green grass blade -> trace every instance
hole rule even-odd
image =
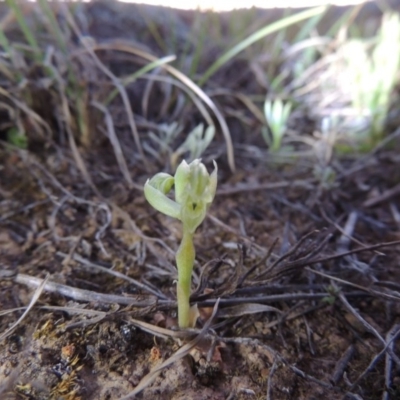
[[[190,57],[189,53],[191,53],[192,38],[198,36],[193,33],[195,33],[198,26],[202,24],[200,22],[201,16],[200,11],[196,10],[194,15],[194,19],[191,25],[190,30],[187,35],[187,36],[183,45],[182,52],[179,53],[179,69],[183,70],[186,66],[185,61],[186,60]],[[192,68],[193,61],[192,60],[189,70],[193,69]],[[196,46],[196,52],[198,46]],[[197,66],[194,70],[196,71]],[[190,77],[190,72],[189,75]]]
[[[29,44],[33,49],[35,53],[36,58],[39,58],[41,53],[40,49],[35,37],[29,27],[26,21],[25,17],[21,11],[21,6],[14,0],[5,0],[10,9],[13,11],[19,25],[26,39]]]
[[[137,7],[136,9],[140,15],[143,19],[147,27],[149,32],[157,44],[164,53],[168,52],[168,46],[166,40],[162,37],[164,36],[160,33],[156,23],[147,15],[146,11],[142,11],[141,7]]]
[[[9,42],[2,29],[0,27],[0,46],[2,46],[6,53],[10,55],[11,53],[11,48]]]
[[[266,36],[303,20],[310,18],[323,12],[326,10],[326,6],[322,6],[307,10],[280,20],[269,25],[261,29],[248,37],[226,52],[211,65],[203,75],[199,82],[199,86],[201,86],[220,68],[230,60],[242,51],[254,43],[260,40]]]
[[[267,50],[268,54],[270,55],[270,59],[274,61],[270,62],[266,70],[267,78],[268,76],[269,81],[273,81],[276,73],[277,64],[279,63],[280,59],[280,55],[284,47],[284,43],[287,32],[286,28],[278,31],[272,46],[269,50]],[[291,11],[285,10],[284,12],[283,19],[287,18],[291,15]]]
[[[360,6],[356,6],[356,7],[351,8],[342,15],[331,27],[328,31],[326,35],[329,37],[334,37],[339,31],[341,29],[344,27],[348,27],[349,25],[354,19],[360,10]]]
[[[327,7],[325,11],[318,14],[308,20],[303,26],[299,32],[296,36],[294,42],[292,43],[296,43],[301,41],[307,38],[312,30],[316,27],[323,17],[328,9]]]
[[[197,40],[195,50],[192,59],[189,72],[189,77],[193,79],[198,69],[198,68],[203,52],[205,40],[207,36],[208,32],[207,25],[203,24],[201,29]]]
[[[280,29],[276,35],[273,41],[273,43],[268,50],[268,54],[270,55],[271,60],[275,60],[280,57],[279,56],[280,52],[281,53],[286,36],[287,32],[286,28],[282,29]],[[291,16],[291,9],[286,9],[284,12],[282,19],[285,19]]]
[[[139,78],[148,72],[164,64],[170,63],[170,62],[174,61],[176,57],[174,55],[170,55],[156,60],[144,66],[134,73],[125,78],[122,82],[125,87]],[[104,104],[107,105],[119,94],[118,89],[114,89],[105,100]]]
[[[53,12],[50,7],[48,0],[38,0],[39,5],[43,13],[46,17],[49,25],[49,30],[52,35],[56,38],[58,44],[63,52],[66,53],[67,49],[66,41]]]

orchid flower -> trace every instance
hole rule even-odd
[[[177,219],[181,221],[183,226],[183,235],[181,243],[176,254],[176,261],[178,272],[177,292],[178,312],[178,323],[181,328],[190,327],[190,301],[191,278],[195,257],[195,250],[193,242],[193,235],[206,216],[207,211],[215,196],[217,184],[217,165],[214,161],[214,170],[210,175],[200,159],[196,159],[189,164],[183,160],[177,169],[174,177],[165,173],[159,173],[145,183],[144,193],[147,200],[154,208],[164,214]],[[175,200],[171,200],[167,195],[175,185]]]

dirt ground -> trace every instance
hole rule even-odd
[[[34,134],[36,125],[28,113],[21,118],[30,130],[27,150],[0,141],[0,399],[112,400],[125,398],[187,400],[384,399],[400,399],[400,132],[388,130],[387,140],[370,153],[354,156],[333,156],[326,169],[334,179],[321,179],[317,156],[313,152],[282,158],[268,152],[255,123],[234,98],[217,104],[225,111],[232,135],[236,169],[229,168],[225,140],[219,132],[202,159],[209,169],[215,159],[219,169],[217,194],[207,217],[195,235],[196,261],[194,269],[192,303],[198,304],[200,315],[196,328],[182,331],[177,328],[175,290],[176,273],[174,255],[182,236],[179,223],[154,211],[144,199],[142,187],[147,178],[160,171],[173,172],[166,155],[150,141],[148,132],[166,120],[160,109],[172,113],[178,103],[177,97],[166,106],[166,91],[153,89],[146,115],[141,102],[147,89],[144,84],[131,85],[128,92],[144,151],[140,155],[121,101],[110,108],[131,181],[125,175],[106,129],[106,118],[96,109],[88,116],[89,136],[69,135],[58,97],[52,86],[44,92],[41,71],[30,65],[27,85],[33,85],[35,110],[53,129],[49,138]],[[114,36],[129,36],[123,28],[124,14],[120,14],[121,25],[108,23],[111,14],[104,2],[77,11],[77,20],[102,44]],[[83,57],[75,64],[86,89],[70,108],[73,114],[81,101],[95,101],[114,89],[97,68]],[[97,54],[117,75],[133,68],[130,60],[106,50]],[[201,119],[191,108],[182,108],[179,118],[190,125]],[[306,136],[314,131],[313,121],[304,117],[299,125]],[[132,39],[151,48],[155,45],[147,33]],[[244,82],[227,83],[228,90]],[[236,107],[240,118],[228,112]],[[245,130],[239,122],[251,120]],[[243,91],[253,90],[250,83]]]

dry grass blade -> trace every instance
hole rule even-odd
[[[157,61],[151,62],[133,73],[124,78],[122,82],[126,86],[135,81],[143,76],[148,72],[153,70],[157,71],[161,65],[172,62],[176,59],[176,56],[172,55],[155,60]],[[118,89],[116,89],[109,94],[105,101],[105,105],[109,105],[110,103],[118,93]],[[146,112],[143,113],[146,115]]]
[[[218,300],[214,307],[212,315],[201,330],[199,334],[191,341],[179,349],[176,353],[154,369],[142,379],[134,391],[119,400],[127,400],[132,399],[135,395],[139,393],[152,383],[163,369],[189,354],[190,350],[198,344],[202,338],[203,338],[211,324],[217,312],[218,308]]]
[[[396,363],[400,368],[400,360],[390,347],[387,342],[380,334],[377,330],[360,315],[358,311],[354,309],[347,300],[343,293],[339,293],[339,298],[344,306],[359,322],[366,330],[372,334],[384,345],[384,349],[388,349],[387,350]]]
[[[224,260],[225,254],[219,259],[215,260],[211,260],[207,263],[206,263],[202,269],[198,286],[195,291],[191,296],[191,300],[200,301],[212,297],[216,298],[221,297],[225,297],[235,293],[238,287],[243,268],[243,261],[245,256],[244,252],[245,252],[244,246],[240,244],[238,245],[239,255],[239,259],[235,266],[233,274],[219,286],[214,288],[212,292],[207,293],[206,289],[209,285],[210,276],[217,272],[221,265],[225,263]]]
[[[14,103],[16,107],[25,113],[29,117],[29,121],[35,129],[35,133],[41,134],[43,138],[49,140],[52,136],[52,131],[48,124],[35,112],[31,109],[25,104],[19,100],[10,95],[4,88],[0,87],[0,94],[4,96]]]
[[[318,238],[310,243],[308,241],[309,238],[319,232],[317,231],[311,231],[298,240],[296,244],[276,260],[256,277],[257,281],[264,279],[275,279],[282,274],[286,274],[292,270],[295,270],[303,266],[305,261],[311,259],[313,255],[318,254],[320,250],[324,247],[326,243],[329,239],[330,235],[326,235],[322,240]],[[290,258],[294,258],[294,260],[290,260]]]
[[[239,184],[235,186],[226,187],[222,186],[221,188],[217,190],[217,196],[221,195],[228,196],[234,194],[244,193],[254,191],[266,190],[270,190],[289,187],[299,187],[303,188],[314,189],[314,186],[309,182],[301,180],[302,181],[290,181],[292,182],[287,181],[267,183],[255,184]]]
[[[70,146],[74,159],[77,165],[85,179],[87,183],[98,197],[102,198],[101,194],[100,193],[95,185],[92,180],[90,174],[80,153],[74,137],[70,129],[68,128],[67,127],[67,132]]]
[[[313,264],[317,264],[321,262],[324,262],[333,260],[345,257],[349,255],[360,253],[362,252],[375,250],[386,247],[391,247],[400,244],[400,240],[389,242],[384,243],[380,243],[375,245],[366,246],[361,248],[354,249],[349,251],[337,254],[323,258],[319,258],[314,260],[310,260],[308,263],[309,265]]]
[[[80,40],[82,44],[93,59],[97,66],[104,74],[110,78],[115,86],[118,90],[120,94],[124,104],[132,134],[132,135],[141,157],[146,166],[148,165],[147,159],[144,154],[135,122],[132,110],[128,96],[124,86],[120,81],[100,60],[97,56],[94,50],[96,47],[89,43],[89,41],[85,39],[80,30],[76,24],[73,17],[66,6],[63,4],[63,9],[69,23],[71,27]]]
[[[107,268],[101,266],[89,261],[78,255],[74,254],[72,258],[83,265],[87,268],[92,270],[96,270],[113,276],[126,281],[138,288],[158,297],[160,297],[165,300],[168,300],[167,296],[163,295],[159,292],[154,290],[150,287],[144,284],[117,271]],[[56,254],[65,258],[69,256],[61,252],[57,252]]]
[[[71,322],[65,325],[64,328],[65,331],[70,330],[76,328],[80,328],[99,323],[101,321],[105,318],[111,313],[116,311],[115,309],[120,307],[118,306],[114,307],[113,311],[109,312],[106,312],[89,309],[76,307],[58,306],[41,306],[40,309],[50,310],[55,311],[61,311],[66,313],[70,315],[81,315],[86,316],[91,318],[86,318],[79,321]]]
[[[18,308],[14,308],[0,311],[0,316],[6,315],[19,311],[26,310],[26,307],[16,307]]]
[[[123,152],[119,141],[115,131],[114,126],[113,120],[111,115],[107,108],[101,104],[95,101],[90,104],[94,107],[101,111],[104,115],[107,128],[107,135],[113,147],[115,156],[117,160],[120,170],[128,184],[131,189],[133,184]]]
[[[350,304],[347,300],[343,293],[339,293],[339,299],[340,299],[343,305],[347,310],[349,312],[353,315],[364,328],[367,331],[374,335],[381,343],[385,345],[386,343],[384,339],[374,327],[363,318],[362,317]]]
[[[88,184],[93,190],[100,198],[102,197],[92,180],[88,170],[82,157],[80,153],[74,137],[73,130],[73,120],[71,115],[70,108],[66,95],[65,85],[61,76],[58,71],[48,60],[45,65],[52,71],[53,76],[56,80],[58,87],[59,94],[61,101],[61,107],[65,121],[65,126],[71,150],[76,163],[85,179]]]
[[[119,304],[130,305],[140,307],[147,307],[156,304],[157,299],[154,297],[143,298],[143,295],[136,298],[127,296],[114,295],[110,294],[105,294],[77,288],[53,282],[46,280],[43,291],[51,292],[55,292],[78,301],[95,302],[111,304]],[[15,282],[17,283],[26,285],[30,287],[41,287],[43,283],[42,279],[23,274],[18,274],[15,278]]]
[[[0,218],[0,222],[3,222],[12,217],[20,213],[23,213],[33,209],[34,208],[48,203],[50,202],[49,198],[44,200],[36,201],[36,202],[29,204],[28,205],[15,210],[11,211],[7,213],[2,213],[2,215]]]
[[[352,343],[345,351],[337,362],[336,364],[333,372],[330,381],[335,385],[339,382],[343,375],[345,370],[348,366],[348,364],[355,352],[355,347]]]
[[[207,218],[211,220],[214,224],[222,228],[226,231],[231,233],[243,240],[251,244],[251,246],[255,248],[263,254],[267,254],[268,251],[263,247],[256,243],[254,239],[244,235],[235,229],[230,226],[226,224],[210,213],[207,213]],[[217,190],[217,197],[218,195],[219,194]]]
[[[106,312],[89,309],[76,307],[60,306],[41,306],[40,308],[42,309],[58,311],[62,311],[67,313],[71,315],[84,315],[89,316],[106,317],[107,313]]]
[[[144,331],[158,337],[165,339],[173,338],[176,339],[186,339],[188,336],[193,334],[191,332],[181,331],[176,331],[164,328],[131,318],[129,321],[130,323]]]
[[[199,282],[196,288],[191,295],[191,300],[196,301],[202,298],[208,298],[209,296],[204,297],[204,291],[208,284],[209,276],[217,270],[224,262],[224,255],[219,259],[209,260],[201,269],[200,277],[199,278]]]
[[[376,206],[377,205],[383,202],[390,200],[391,198],[396,196],[400,194],[400,184],[398,184],[392,188],[387,190],[381,194],[367,200],[363,203],[363,206],[367,208]]]
[[[241,93],[237,93],[226,89],[219,89],[209,94],[213,97],[218,96],[225,96],[235,98],[245,105],[250,112],[255,116],[260,123],[264,125],[266,121],[265,117],[262,111],[260,110],[249,96]]]
[[[214,124],[213,120],[211,116],[207,110],[201,102],[190,89],[187,88],[184,84],[177,80],[162,76],[151,75],[147,75],[140,78],[147,79],[153,81],[158,81],[168,83],[178,87],[186,93],[190,98],[198,109],[201,114],[206,121],[209,126]]]
[[[266,261],[268,261],[275,247],[278,242],[279,238],[275,238],[272,244],[269,248],[267,253],[262,257],[260,261],[257,262],[251,267],[246,272],[240,279],[238,283],[238,287],[241,287],[246,280],[259,266],[264,265]]]
[[[41,280],[41,283],[37,285],[37,287],[35,291],[29,304],[24,312],[18,320],[9,328],[2,334],[0,336],[0,341],[1,341],[10,335],[15,329],[23,320],[34,306],[37,301],[45,288],[49,278],[48,274],[45,279]]]
[[[222,309],[218,312],[218,318],[226,318],[241,317],[241,316],[254,314],[266,312],[273,312],[281,314],[282,311],[274,307],[266,305],[254,303],[245,303],[247,304],[236,305],[238,306],[229,307]]]
[[[306,373],[295,366],[289,363],[281,357],[281,359],[294,373],[302,378],[310,381],[322,387],[331,389],[332,385],[314,377]]]
[[[348,250],[350,240],[351,241],[363,247],[367,247],[367,245],[361,242],[352,236],[352,232],[348,232],[349,221],[353,224],[353,219],[358,215],[354,212],[349,214],[347,222],[344,229],[339,225],[339,221],[336,222],[329,217],[328,216],[323,208],[319,206],[319,210],[322,216],[326,221],[337,229],[342,235],[339,241],[338,247],[341,251]],[[354,224],[353,227],[354,229]]]
[[[392,366],[393,362],[392,358],[387,351],[385,359],[385,390],[382,396],[382,400],[390,400],[391,396],[390,394],[390,390],[392,386]],[[400,325],[398,324],[393,326],[387,334],[385,338],[389,348],[392,351],[394,351],[394,342],[393,338],[397,336],[400,331]]]
[[[373,296],[376,296],[381,297],[387,300],[400,302],[400,297],[392,295],[365,287],[337,277],[306,267],[305,270],[306,270],[315,274],[329,279],[336,282],[346,285],[351,286],[366,292]]]
[[[235,161],[233,145],[229,129],[225,120],[218,108],[215,104],[205,92],[189,78],[175,68],[169,65],[162,65],[163,68],[182,82],[202,100],[207,104],[214,113],[220,125],[225,141],[227,148],[228,163],[232,172],[235,170]],[[157,58],[142,50],[135,48],[128,44],[118,42],[118,44],[103,44],[94,46],[92,50],[116,50],[137,55],[149,61],[156,61]]]
[[[221,299],[220,302],[221,306],[233,306],[242,304],[255,303],[259,304],[280,302],[281,301],[288,301],[311,300],[316,300],[325,298],[331,295],[327,292],[323,292],[321,293],[293,293],[262,296],[244,297]],[[198,304],[199,307],[209,307],[215,304],[215,299],[211,299],[209,300],[199,301]],[[356,293],[359,297],[360,292]]]
[[[271,394],[272,380],[274,374],[278,366],[277,362],[275,360],[271,368],[268,376],[267,387],[267,395],[266,400],[272,400]]]
[[[385,353],[389,354],[393,360],[392,351],[392,344],[397,340],[400,335],[400,330],[397,324],[390,332],[388,336],[389,340],[385,342],[385,347],[373,358],[368,366],[359,376],[352,384],[351,389],[355,388],[361,380],[365,378],[376,366],[377,363]]]

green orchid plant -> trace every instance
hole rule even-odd
[[[273,101],[269,99],[267,99],[264,104],[264,114],[270,130],[271,136],[270,136],[267,128],[265,126],[262,130],[262,134],[264,139],[269,146],[270,152],[277,152],[281,149],[282,145],[282,139],[287,129],[287,124],[292,108],[292,103],[288,102],[284,103],[281,99],[277,99]]]
[[[215,196],[217,184],[217,165],[214,160],[214,170],[210,175],[200,159],[196,159],[189,164],[184,159],[177,169],[174,177],[166,173],[159,173],[145,183],[144,192],[146,199],[155,209],[164,214],[177,219],[181,221],[183,226],[183,234],[181,243],[176,254],[176,261],[178,272],[177,292],[178,314],[178,323],[181,328],[191,327],[190,308],[191,277],[195,258],[195,250],[193,242],[193,237],[196,230],[205,218],[207,211]],[[175,185],[175,201],[166,196]]]

